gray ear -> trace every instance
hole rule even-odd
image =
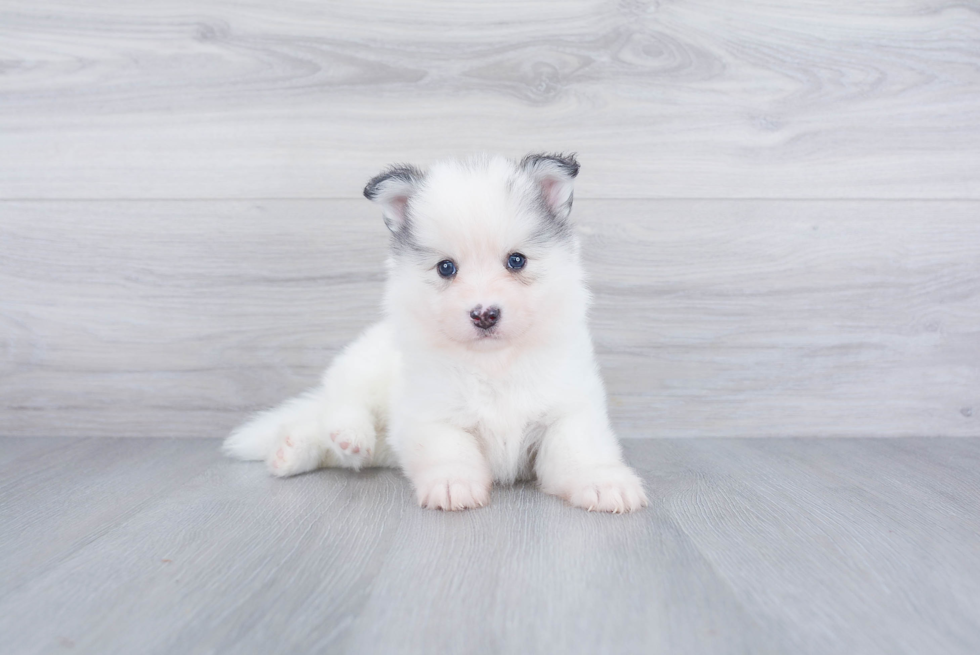
[[[409,200],[416,193],[424,178],[424,174],[417,168],[407,165],[393,165],[369,181],[363,192],[365,197],[381,206],[386,225],[393,233],[397,233],[404,228],[407,222],[407,208]]]
[[[574,154],[530,154],[521,161],[520,167],[527,172],[539,187],[541,195],[547,209],[554,217],[560,220],[566,219],[571,210],[573,195],[573,182],[578,173],[579,165]]]

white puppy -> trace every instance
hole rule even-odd
[[[285,477],[321,467],[400,466],[413,485],[423,507],[454,510],[487,505],[493,480],[506,484],[535,476],[542,490],[588,510],[630,512],[647,504],[640,479],[623,462],[620,446],[608,420],[604,388],[596,365],[586,317],[589,298],[579,257],[579,245],[569,220],[577,162],[571,155],[529,155],[518,164],[498,156],[445,161],[425,172],[409,166],[393,166],[370,181],[363,194],[380,205],[392,238],[385,298],[386,319],[365,332],[334,360],[318,388],[258,416],[232,433],[223,444],[228,456],[266,461],[272,474]]]

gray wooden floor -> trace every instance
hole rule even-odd
[[[628,458],[646,480],[652,501],[649,509],[630,516],[595,515],[568,508],[528,486],[495,489],[491,507],[462,514],[418,510],[405,480],[391,470],[321,471],[285,481],[269,478],[260,465],[221,460],[212,439],[0,439],[0,642],[4,653],[646,653],[789,653],[976,654],[980,647],[980,439],[660,439],[627,441]]]

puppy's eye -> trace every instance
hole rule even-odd
[[[443,260],[437,264],[437,270],[440,276],[447,278],[451,278],[456,274],[457,270],[455,263],[450,260]]]
[[[525,266],[527,261],[525,256],[519,253],[512,253],[509,257],[507,261],[507,267],[513,270],[520,270]]]

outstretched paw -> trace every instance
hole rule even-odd
[[[323,452],[321,447],[315,440],[287,433],[280,438],[272,452],[267,459],[267,467],[272,474],[281,477],[291,476],[306,472],[317,468],[321,465]]]
[[[571,505],[591,511],[597,511],[617,513],[626,513],[635,511],[647,506],[648,502],[640,478],[630,469],[624,465],[620,466],[605,467],[589,472],[582,479],[565,484],[557,494],[565,498]]]

